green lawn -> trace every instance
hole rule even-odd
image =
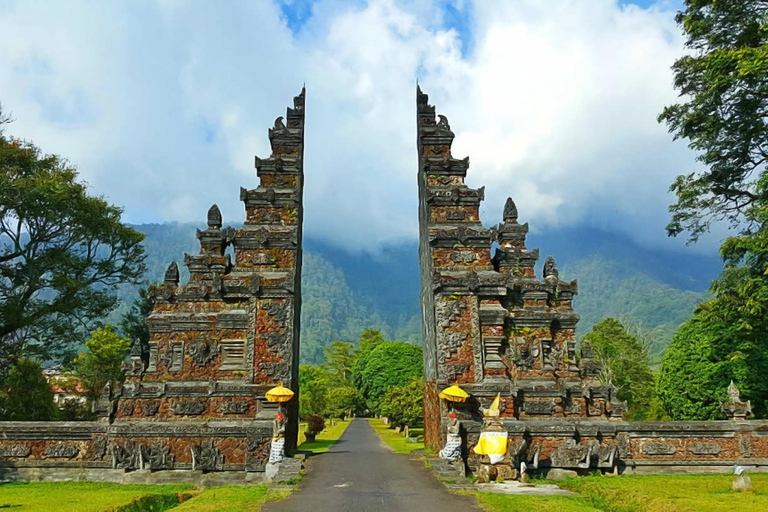
[[[723,512],[768,510],[768,474],[751,475],[754,493],[740,493],[731,491],[732,475],[642,475],[615,477],[598,476],[568,479],[557,483],[562,487],[578,493],[579,497],[544,497],[477,494],[480,505],[489,512],[512,512],[534,510],[544,510],[556,512],[582,512],[595,511],[618,512]]]
[[[210,488],[203,491],[194,498],[173,509],[173,512],[253,512],[258,511],[263,504],[269,501],[284,499],[289,495],[291,491],[268,492],[268,485],[255,485],[251,486],[230,486]]]
[[[188,499],[196,493],[191,485],[126,485],[106,483],[78,482],[44,482],[42,483],[12,483],[0,484],[0,508],[16,511],[53,512],[103,512],[109,510],[122,510],[139,512],[145,510],[156,512],[167,510],[178,504],[180,500]],[[132,503],[136,505],[129,508]]]
[[[498,494],[473,493],[477,496],[478,503],[483,509],[492,512],[526,512],[535,511],[558,512],[597,512],[602,510],[614,511],[610,508],[602,509],[592,507],[583,497],[551,496],[513,496]]]
[[[423,443],[423,429],[412,429],[411,433],[419,436],[419,442],[415,443],[407,442],[405,437],[401,434],[396,433],[394,429],[385,424],[381,420],[374,418],[369,418],[368,421],[383,441],[397,453],[409,453],[418,449],[423,450],[425,447]]]
[[[309,451],[316,454],[326,452],[340,437],[352,421],[350,418],[345,420],[335,420],[335,425],[331,426],[330,421],[326,421],[326,427],[321,433],[317,435],[314,442],[307,442],[304,433],[306,427],[306,423],[300,423],[300,428],[298,441],[299,445],[299,450],[304,451]]]

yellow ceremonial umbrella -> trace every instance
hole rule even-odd
[[[268,401],[273,402],[277,402],[279,405],[279,411],[281,403],[289,401],[294,396],[294,392],[289,389],[285,388],[280,381],[279,385],[273,388],[266,392],[266,397]]]
[[[452,402],[465,402],[470,395],[467,393],[457,385],[454,385],[450,387],[443,390],[439,395],[439,397]]]
[[[445,399],[451,403],[451,412],[453,409],[453,402],[465,402],[470,395],[467,393],[457,385],[454,385],[443,390],[439,395],[439,397]]]

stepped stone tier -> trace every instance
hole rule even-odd
[[[160,285],[148,290],[155,304],[147,320],[150,336],[148,354],[136,343],[125,366],[126,380],[120,389],[107,389],[97,407],[101,422],[65,423],[0,423],[0,465],[15,469],[0,471],[0,479],[24,478],[33,469],[57,468],[60,476],[65,468],[111,469],[118,472],[106,478],[126,482],[120,472],[139,470],[168,470],[265,472],[278,405],[266,401],[265,392],[279,383],[295,392],[294,398],[281,406],[285,417],[286,450],[295,448],[298,430],[298,382],[302,245],[305,92],[303,88],[284,118],[279,116],[268,133],[272,151],[270,158],[255,160],[260,185],[254,190],[240,189],[240,198],[244,203],[247,218],[241,228],[223,227],[221,212],[215,204],[207,211],[207,229],[196,232],[201,246],[199,255],[184,255],[183,263],[189,270],[189,282],[180,285],[178,263],[171,262]]]
[[[466,403],[455,405],[466,444],[464,459],[474,471],[484,459],[472,451],[483,427],[483,411],[500,394],[499,424],[508,432],[507,464],[525,462],[528,467],[582,470],[627,467],[652,470],[675,468],[727,467],[735,462],[762,467],[768,463],[768,422],[636,423],[621,421],[627,404],[618,401],[613,384],[599,380],[601,366],[586,342],[577,351],[575,330],[579,317],[571,307],[578,283],[561,281],[554,258],[547,256],[541,277],[536,275],[535,267],[540,251],[526,248],[527,224],[519,224],[519,212],[512,198],[506,200],[501,223],[489,229],[479,219],[479,206],[484,197],[484,188],[472,189],[465,184],[470,158],[457,159],[450,153],[454,135],[445,115],[437,115],[426,94],[417,87],[417,127],[421,292],[425,379],[425,443],[436,452],[444,445],[450,405],[437,396],[442,389],[458,383],[470,396]],[[731,400],[722,409],[744,411],[746,405]]]

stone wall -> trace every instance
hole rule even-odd
[[[522,462],[543,472],[553,468],[572,470],[582,474],[596,470],[619,473],[696,472],[732,472],[734,464],[744,466],[747,471],[768,471],[768,421],[651,422],[597,421],[560,419],[541,421],[531,420],[525,421],[504,420],[503,425],[508,432],[508,461]],[[469,447],[475,446],[483,423],[465,416],[462,421]],[[467,460],[470,469],[477,469],[481,458],[470,449]]]

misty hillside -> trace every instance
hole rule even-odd
[[[551,254],[557,259],[562,279],[579,279],[579,293],[574,305],[582,318],[578,330],[579,336],[588,332],[594,324],[607,316],[630,317],[652,331],[655,341],[652,351],[656,360],[667,345],[676,328],[689,317],[695,305],[707,297],[706,290],[720,268],[719,258],[645,249],[620,236],[588,228],[566,230],[529,236],[529,248],[540,248],[542,259]],[[312,239],[306,239],[303,274],[302,357],[303,362],[320,362],[323,347],[335,340],[354,341],[366,326],[381,329],[387,338],[420,343],[419,280],[416,243],[385,247],[377,256],[366,253],[353,254]],[[146,234],[148,280],[160,280],[171,259],[181,263],[185,252],[192,254],[199,252],[193,224],[168,223],[133,226]],[[121,295],[127,304],[135,297],[136,289],[124,289]],[[186,268],[182,267],[182,283],[186,278]]]

